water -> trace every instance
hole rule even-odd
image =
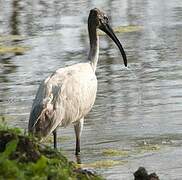
[[[137,31],[117,34],[123,45],[128,57],[129,69],[122,67],[122,57],[113,42],[106,36],[100,36],[100,54],[97,75],[99,84],[96,102],[86,119],[82,137],[82,163],[87,164],[97,161],[111,160],[116,161],[125,161],[125,163],[107,168],[97,168],[98,172],[108,179],[133,179],[132,173],[140,166],[145,166],[149,172],[155,171],[162,180],[179,180],[182,176],[182,125],[181,121],[182,113],[182,65],[181,61],[182,55],[182,2],[178,0],[171,1],[155,0],[151,1],[147,0],[134,1],[128,0],[121,1],[117,0],[109,1],[66,1],[62,2],[56,1],[35,1],[7,0],[0,3],[0,46],[18,46],[29,47],[25,54],[10,53],[0,54],[0,115],[6,117],[9,125],[23,128],[27,128],[28,119],[31,105],[40,81],[59,68],[86,60],[88,49],[87,18],[90,8],[97,7],[105,10],[109,16],[113,27],[135,25],[143,28]],[[71,160],[75,160],[73,155],[75,144],[73,128],[59,129],[59,136],[64,136],[66,140],[59,144],[62,149]],[[119,156],[104,156],[102,152],[106,149],[127,150],[129,153],[127,157]],[[14,40],[11,35],[19,35]],[[142,148],[147,144],[148,150]]]

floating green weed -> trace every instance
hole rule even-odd
[[[124,33],[137,32],[142,30],[144,28],[141,26],[134,25],[131,25],[127,26],[119,26],[113,29],[115,33]],[[99,35],[105,35],[105,33],[104,33],[100,31],[99,30]]]
[[[138,142],[138,144],[135,149],[135,153],[145,153],[156,152],[160,150],[161,150],[162,146],[162,145],[152,142],[143,141],[139,141],[141,142]]]
[[[157,144],[152,145],[154,144],[146,144],[148,145],[144,145],[137,148],[137,150],[141,152],[141,153],[144,152],[142,153],[149,152],[153,152],[158,151],[162,148]]]
[[[105,150],[101,153],[105,156],[124,156],[125,157],[129,155],[129,151],[121,150],[111,149],[107,149]]]
[[[144,28],[142,26],[130,25],[128,26],[119,26],[115,28],[114,27],[114,32],[117,33],[124,33],[135,32],[140,31]]]
[[[85,167],[98,168],[109,168],[117,165],[121,165],[127,163],[127,161],[123,161],[109,160],[100,160],[102,161],[97,161],[92,163],[84,164],[80,164],[77,166],[83,167],[81,168]]]
[[[26,38],[24,36],[18,35],[0,35],[0,42],[5,41],[16,41],[23,40]]]
[[[20,35],[0,35],[0,55],[2,55],[12,53],[20,55],[23,54],[29,50],[31,48],[19,45],[9,45],[10,43],[12,44],[11,42],[15,41],[19,41],[25,39],[25,37]]]
[[[1,45],[0,48],[0,54],[5,54],[12,53],[19,54],[23,54],[30,49],[30,48],[22,46],[17,46],[19,45],[15,46],[5,46]]]

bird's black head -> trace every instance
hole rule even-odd
[[[124,61],[124,65],[127,66],[127,58],[124,50],[120,42],[114,33],[114,32],[110,26],[109,24],[109,20],[105,13],[104,13],[98,9],[97,8],[93,8],[95,9],[90,10],[90,13],[88,19],[88,24],[89,28],[94,27],[98,28],[104,32],[115,42],[119,49],[122,55]]]
[[[88,20],[89,21],[93,22],[92,23],[92,25],[94,25],[98,28],[104,23],[108,23],[108,19],[106,15],[104,15],[106,14],[102,12],[98,9],[96,8],[92,9],[91,8]]]

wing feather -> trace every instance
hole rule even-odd
[[[37,92],[34,102],[32,106],[32,110],[30,114],[29,125],[29,131],[32,132],[38,136],[44,137],[48,135],[58,126],[66,126],[82,118],[89,112],[91,108],[94,103],[97,89],[97,80],[95,75],[89,63],[83,63],[59,69],[52,75],[42,82]]]

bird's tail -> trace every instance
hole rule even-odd
[[[40,139],[40,140],[46,137],[54,130],[55,118],[54,119],[55,112],[52,104],[50,102],[43,105],[41,111],[39,112],[39,116],[35,119],[34,123],[29,127],[29,132]],[[35,111],[36,113],[36,108],[39,108],[37,107],[35,107]],[[34,109],[33,112],[31,113],[34,113]],[[38,107],[40,108],[40,106]]]

